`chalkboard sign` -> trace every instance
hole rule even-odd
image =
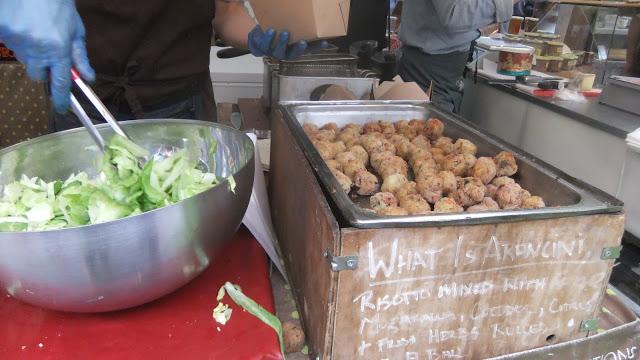
[[[588,216],[588,217],[475,226],[461,226],[425,229],[388,229],[366,230],[343,229],[341,255],[358,255],[360,261],[358,270],[339,272],[333,353],[344,359],[476,359],[540,347],[586,336],[599,309],[612,266],[612,260],[602,260],[603,247],[616,245],[620,238],[623,220],[622,216]]]

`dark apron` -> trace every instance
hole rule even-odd
[[[92,87],[97,94],[114,113],[131,114],[131,118],[145,118],[147,114],[157,112],[198,96],[212,121],[215,117],[215,105],[209,73],[209,56],[215,7],[213,0],[75,0],[86,28],[87,38],[87,47],[91,64],[96,71],[98,77]]]

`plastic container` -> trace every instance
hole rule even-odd
[[[509,34],[513,34],[515,35],[519,34],[523,23],[525,18],[517,16],[513,16],[510,21],[508,31]]]
[[[592,65],[593,63],[594,58],[595,54],[594,52],[585,52],[584,55],[583,65]]]
[[[522,42],[526,45],[533,47],[535,50],[535,56],[539,56],[543,55],[545,44],[544,46],[544,41],[536,39],[528,38],[524,38],[526,39]]]
[[[572,53],[576,55],[578,57],[576,66],[579,66],[583,64],[584,63],[585,55],[585,51],[573,51]]]
[[[565,71],[571,71],[575,70],[578,58],[578,56],[574,54],[564,54],[562,57],[562,70]]]
[[[536,63],[533,68],[533,69],[537,71],[546,72],[548,67],[549,62],[551,58],[552,57],[546,56],[536,56]]]
[[[580,80],[580,91],[588,91],[592,90],[595,80],[595,74],[581,74],[578,76]]]
[[[551,41],[545,41],[544,44],[544,48],[543,55],[550,56],[561,56],[563,52],[564,46],[565,45],[561,42]]]
[[[559,56],[549,56],[548,59],[547,71],[550,72],[560,72],[562,69],[563,58]]]
[[[533,32],[536,28],[539,22],[539,19],[534,17],[525,17],[524,20],[524,31],[527,32]]]
[[[548,41],[559,40],[561,36],[556,34],[551,33],[541,32],[537,31],[539,32],[535,32],[538,34],[538,37]]]
[[[500,51],[499,54],[498,73],[500,74],[513,76],[528,75],[530,74],[532,67],[533,55],[534,49],[524,49],[521,51]]]

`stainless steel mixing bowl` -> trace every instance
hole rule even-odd
[[[102,312],[128,308],[154,300],[183,286],[199,274],[209,265],[217,249],[233,236],[242,220],[251,194],[254,172],[254,145],[247,136],[230,128],[206,122],[178,120],[146,120],[121,123],[135,142],[155,153],[165,154],[174,147],[186,148],[192,156],[199,158],[201,167],[206,167],[222,178],[233,175],[237,184],[234,195],[226,181],[207,191],[179,203],[139,215],[101,224],[52,231],[11,233],[0,233],[0,285],[12,296],[31,304],[50,309],[75,312]],[[75,129],[30,140],[0,151],[0,185],[19,179],[22,174],[40,177],[48,181],[65,178],[74,172],[83,171],[95,176],[100,153],[85,129]],[[112,135],[110,128],[102,126],[100,130],[105,137]],[[217,140],[217,151],[210,155],[213,140]]]

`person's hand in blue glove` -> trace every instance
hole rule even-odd
[[[326,48],[329,44],[325,41],[319,41],[311,45],[304,41],[299,41],[293,44],[289,45],[290,34],[286,31],[281,31],[275,42],[276,32],[274,29],[270,28],[265,31],[258,24],[248,35],[248,47],[251,53],[255,56],[265,56],[272,57],[278,60],[294,60],[300,57],[307,51],[311,51]]]
[[[80,17],[76,9],[74,0],[0,0],[0,38],[8,48],[14,51],[18,60],[25,64],[29,77],[37,81],[45,81],[50,76],[52,99],[56,111],[63,113],[69,109],[71,81],[70,69],[74,65],[83,78],[90,81],[95,80],[95,73],[89,64],[85,42],[85,30]]]

